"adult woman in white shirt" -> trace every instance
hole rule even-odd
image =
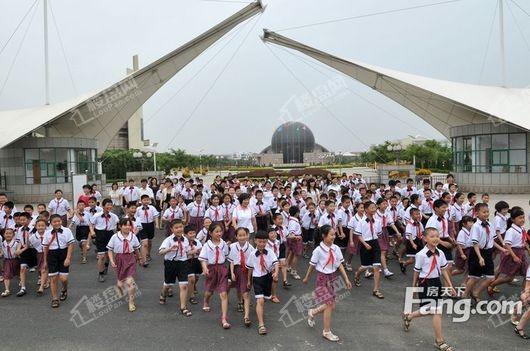
[[[250,234],[254,233],[257,226],[255,215],[250,206],[250,195],[243,193],[239,198],[240,205],[235,208],[233,212],[232,222],[232,226],[236,229],[240,227],[244,227],[248,229]]]
[[[122,192],[117,183],[112,183],[111,188],[111,189],[108,194],[108,196],[112,201],[113,209],[112,207],[112,212],[118,216],[119,217],[121,217],[123,212],[122,201]]]

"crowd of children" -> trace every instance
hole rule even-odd
[[[116,271],[118,292],[128,298],[130,312],[135,311],[136,266],[149,267],[154,236],[159,228],[166,236],[158,250],[164,261],[163,282],[158,303],[165,304],[177,284],[181,314],[189,318],[193,313],[190,305],[198,304],[198,291],[203,291],[202,311],[211,312],[211,296],[218,293],[221,303],[220,326],[229,330],[228,304],[230,289],[235,290],[245,326],[251,326],[251,291],[255,298],[255,310],[259,335],[267,334],[264,315],[265,301],[280,303],[279,286],[288,290],[294,280],[308,282],[312,272],[316,270],[315,307],[308,311],[308,325],[314,327],[316,315],[323,314],[323,338],[332,341],[340,340],[331,330],[331,316],[336,303],[335,290],[339,279],[348,290],[352,285],[360,286],[362,277],[373,278],[372,295],[378,299],[385,299],[383,279],[395,276],[386,262],[394,256],[398,260],[403,275],[411,265],[414,269],[412,285],[429,289],[453,288],[455,276],[463,275],[464,297],[476,303],[486,295],[494,296],[502,285],[524,276],[525,281],[521,298],[526,305],[530,302],[530,273],[527,262],[530,238],[524,227],[526,218],[523,209],[499,200],[491,210],[487,193],[478,201],[476,193],[460,193],[452,175],[448,175],[446,183],[423,181],[419,190],[412,178],[403,185],[394,179],[385,184],[367,184],[360,175],[316,178],[309,176],[254,180],[218,177],[207,187],[198,179],[165,179],[160,186],[153,187],[144,179],[138,188],[133,179],[121,187],[114,183],[107,199],[90,185],[85,186],[73,209],[59,189],[48,205],[38,204],[36,215],[31,204],[19,212],[5,194],[0,194],[0,222],[4,291],[2,297],[10,296],[13,278],[19,277],[19,297],[27,293],[28,271],[39,270],[37,294],[42,295],[49,285],[54,309],[67,299],[69,269],[75,244],[79,245],[82,265],[87,263],[90,249],[93,245],[97,254],[97,280],[104,283],[110,266]],[[453,350],[442,337],[440,312],[435,300],[431,308],[436,345],[439,350]],[[527,310],[522,316],[512,316],[516,335],[527,339],[524,329],[530,317]],[[409,330],[412,320],[426,314],[419,310],[403,316],[404,330]],[[309,267],[303,279],[299,273],[300,261],[308,258]],[[356,270],[351,265],[356,254],[361,262]],[[204,281],[203,290],[198,284],[201,275]],[[420,298],[427,304],[426,296],[420,293]]]

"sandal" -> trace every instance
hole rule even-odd
[[[136,307],[134,303],[130,303],[128,307],[129,312],[134,312],[136,311]]]
[[[338,342],[340,340],[338,336],[335,335],[330,331],[326,332],[323,332],[323,337],[329,341],[336,342]]]
[[[374,290],[373,292],[373,296],[377,297],[379,299],[384,299],[384,295],[378,290]]]
[[[182,307],[180,310],[182,315],[187,316],[185,317],[189,317],[192,316],[192,312],[186,308],[182,309]]]
[[[12,294],[10,292],[9,290],[5,290],[0,296],[3,297],[7,297]]]
[[[529,336],[525,334],[524,330],[519,329],[517,326],[514,328],[514,332],[520,337],[524,339],[530,339],[530,337]]]
[[[436,341],[435,346],[438,350],[447,351],[454,351],[454,348],[445,343],[445,341],[440,341],[442,342],[437,342]]]
[[[165,294],[161,294],[159,298],[159,301],[160,305],[165,305],[166,303],[166,298]]]
[[[167,292],[167,297],[173,297],[173,292],[172,288],[169,288]]]
[[[237,308],[237,312],[244,312],[244,307],[243,303],[239,302],[238,301]]]
[[[250,318],[246,317],[244,319],[244,323],[245,327],[249,328],[251,326],[251,322]]]
[[[273,303],[280,303],[280,301],[278,297],[276,296],[272,296],[270,301]]]
[[[195,297],[191,297],[189,300],[190,303],[194,305],[197,304],[198,304],[198,302],[196,298]]]
[[[265,326],[266,325],[260,325],[258,328],[258,334],[261,335],[265,335],[267,334],[267,330]]]
[[[287,281],[283,281],[283,284],[282,285],[284,289],[287,289],[293,285]]]
[[[208,306],[203,306],[202,310],[205,312],[210,312],[211,310],[212,309]]]
[[[360,277],[355,276],[354,279],[354,284],[356,287],[360,287],[361,285],[361,281]]]
[[[409,318],[409,314],[403,314],[403,327],[405,332],[408,332],[410,328],[411,321],[413,321]]]
[[[62,290],[60,296],[60,301],[65,301],[67,298],[68,297],[67,290]]]
[[[228,330],[226,329],[230,329],[231,326],[226,319],[222,319],[221,322],[221,326],[222,324],[223,329]]]
[[[57,308],[61,305],[60,304],[59,300],[55,299],[53,301],[52,299],[51,306],[53,308]]]
[[[37,293],[37,296],[43,296],[44,291],[42,291],[44,290],[39,288],[36,293]]]
[[[18,297],[22,297],[22,296],[26,295],[26,290],[25,288],[21,288],[17,294],[15,295]]]
[[[309,309],[308,312],[308,320],[307,320],[309,327],[313,328],[315,326],[315,322],[313,312],[312,314],[312,309]]]

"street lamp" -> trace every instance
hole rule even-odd
[[[390,144],[387,146],[387,150],[390,152],[394,152],[396,157],[396,165],[399,166],[400,162],[400,152],[402,151],[402,147],[401,144],[397,143],[395,144]]]

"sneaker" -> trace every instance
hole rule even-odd
[[[384,274],[385,278],[389,278],[393,276],[394,274],[394,273],[390,271],[387,268],[384,272]]]
[[[41,284],[41,279],[40,278],[38,279],[36,284],[39,285]]]
[[[37,270],[33,267],[29,269],[30,274],[31,273],[36,271]]]
[[[323,337],[329,341],[334,342],[338,342],[340,340],[338,336],[335,335],[330,331],[326,332],[323,332]]]
[[[83,257],[81,261],[82,264],[86,264],[87,262],[87,258],[85,257]]]
[[[347,263],[346,262],[345,267],[346,271],[351,271],[349,272],[353,271],[351,264]]]
[[[292,274],[293,279],[298,280],[302,279],[301,278],[298,274],[297,271],[291,271],[291,276]]]
[[[21,297],[25,295],[26,295],[26,291],[25,287],[22,287],[18,293],[16,295],[17,297]]]

